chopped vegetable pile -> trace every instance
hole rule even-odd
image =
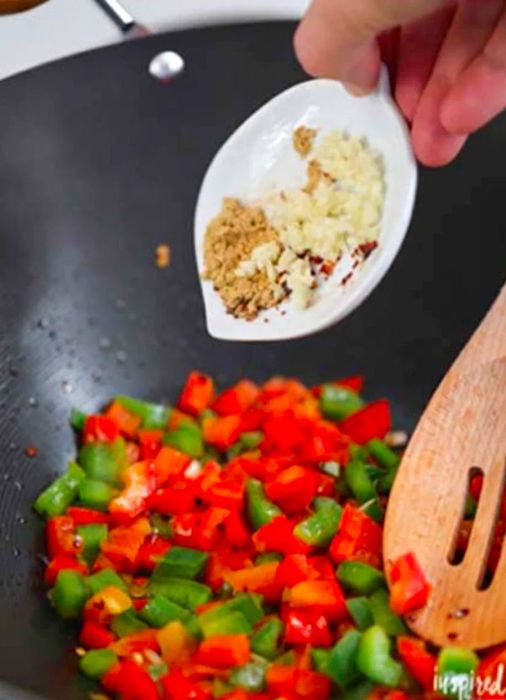
[[[174,409],[119,395],[101,416],[73,411],[71,420],[82,441],[77,460],[35,501],[35,510],[46,519],[48,562],[45,573],[51,604],[62,618],[81,620],[78,651],[81,673],[100,682],[104,693],[127,700],[206,700],[219,697],[229,700],[325,700],[332,697],[402,700],[405,696],[431,694],[437,662],[439,679],[474,671],[479,659],[470,651],[448,647],[436,654],[409,633],[401,617],[427,603],[431,590],[413,554],[408,553],[393,564],[389,594],[382,571],[382,524],[386,500],[399,463],[399,454],[389,446],[390,412],[386,399],[366,404],[361,397],[362,377],[353,377],[309,389],[294,379],[273,378],[260,387],[245,379],[217,395],[211,377],[192,371]],[[490,657],[480,663],[499,664]]]

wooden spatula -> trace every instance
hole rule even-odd
[[[385,570],[388,579],[390,563],[406,552],[414,552],[432,588],[429,602],[424,608],[408,617],[408,623],[418,635],[438,645],[460,645],[478,649],[506,641],[506,546],[504,546],[494,577],[485,590],[484,577],[488,554],[502,500],[506,469],[506,286],[435,392],[418,425],[403,459],[389,500],[384,533]],[[463,517],[470,476],[482,472],[484,482],[467,550],[461,563],[452,564],[458,533]]]

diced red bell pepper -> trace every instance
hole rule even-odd
[[[359,444],[363,444],[374,438],[383,438],[391,428],[391,417],[389,404],[387,400],[379,400],[369,404],[342,421],[339,428],[352,439],[351,440]]]
[[[309,557],[304,554],[293,554],[285,557],[281,562],[277,571],[277,578],[280,585],[284,588],[290,588],[303,581],[309,581],[319,579],[319,574],[312,564],[311,560],[315,557]],[[331,568],[333,577],[334,573]]]
[[[254,404],[259,394],[259,389],[257,385],[248,380],[241,380],[235,385],[219,394],[212,405],[212,409],[220,416],[238,415],[243,413]]]
[[[279,566],[279,562],[268,562],[251,567],[233,571],[229,571],[224,574],[224,578],[233,588],[236,592],[243,592],[258,593],[264,596],[266,602],[275,602],[281,598],[282,588],[276,577],[277,570]]]
[[[310,547],[293,534],[294,524],[284,514],[276,517],[268,523],[257,530],[252,538],[255,546],[258,552],[272,551],[287,554],[303,554],[310,551]]]
[[[91,649],[98,649],[107,647],[115,641],[116,637],[110,630],[96,622],[86,621],[84,624],[79,636],[80,643],[84,646]]]
[[[68,516],[56,516],[48,520],[46,527],[46,542],[49,555],[53,558],[61,554],[76,555],[80,550],[80,546],[78,541],[75,536],[75,525],[73,519]]]
[[[273,663],[268,668],[266,674],[266,680],[269,691],[273,697],[290,698],[290,700],[327,700],[330,694],[331,688],[331,682],[327,677],[322,674],[309,670],[299,668],[295,666],[289,666]]]
[[[336,482],[334,477],[325,473],[321,472],[318,476],[318,480],[317,495],[324,496],[335,497],[336,493]]]
[[[136,569],[140,569],[144,571],[152,571],[158,563],[161,558],[166,554],[171,547],[171,543],[167,540],[157,536],[148,536],[141,546],[138,552],[136,562]]]
[[[172,521],[174,537],[174,542],[179,545],[201,549],[205,551],[209,551],[213,549],[217,541],[221,536],[224,529],[224,524],[231,511],[223,508],[218,508],[210,507],[203,512],[179,514],[175,516]]]
[[[226,479],[220,479],[206,490],[203,495],[206,501],[212,505],[232,509],[240,509],[243,503],[245,488],[245,479],[232,480]]]
[[[109,568],[115,570],[119,570],[121,567],[118,566],[107,557],[101,552],[100,552],[96,558],[93,564],[92,569],[92,573],[95,573],[103,569]]]
[[[124,436],[130,439],[134,438],[141,423],[141,418],[137,415],[127,409],[118,402],[114,401],[107,410],[105,416],[114,422]]]
[[[221,451],[225,451],[233,445],[238,440],[241,430],[241,418],[238,416],[228,416],[224,417],[208,417],[204,418],[202,425],[203,434],[205,442],[215,447]]]
[[[160,646],[157,639],[159,631],[154,629],[146,629],[141,631],[133,633],[116,640],[112,646],[113,651],[120,657],[129,657],[136,652],[142,652],[148,648],[158,653],[160,652]]]
[[[147,502],[147,506],[154,511],[166,515],[175,515],[192,512],[195,508],[195,487],[193,483],[185,480],[181,480],[167,488],[159,489],[150,496]]]
[[[251,536],[242,517],[237,510],[232,510],[224,522],[226,540],[231,547],[244,548],[248,547],[251,541]]]
[[[285,623],[284,639],[287,643],[297,645],[307,644],[318,647],[329,647],[332,643],[332,637],[326,617],[321,611],[315,611],[305,608],[293,608],[286,605],[282,610],[282,618]]]
[[[73,570],[86,575],[88,571],[86,564],[78,560],[74,557],[66,554],[57,554],[48,564],[44,573],[44,580],[47,585],[53,586],[60,571],[65,570]]]
[[[317,463],[334,460],[340,463],[345,463],[348,459],[348,450],[349,438],[334,424],[328,421],[322,420],[308,422],[307,437],[302,446],[302,456],[307,462]]]
[[[424,573],[413,552],[409,552],[397,559],[392,565],[390,572],[390,605],[395,612],[400,615],[405,615],[426,605],[428,600],[431,588],[425,577]]]
[[[311,468],[295,465],[282,471],[270,482],[266,484],[265,489],[267,497],[278,505],[284,512],[288,514],[301,512],[307,508],[316,494],[318,487],[318,474]]]
[[[203,684],[194,681],[187,677],[178,668],[173,668],[171,671],[160,679],[164,691],[163,700],[209,700],[212,696],[210,691]]]
[[[109,516],[105,513],[79,506],[70,506],[67,510],[67,515],[72,518],[75,526],[91,524],[107,524],[109,521]]]
[[[381,562],[382,530],[380,526],[365,513],[358,508],[348,503],[345,506],[338,531],[333,540],[329,552],[336,563],[350,559],[360,560],[375,566],[379,566]]]
[[[363,375],[353,375],[346,377],[329,383],[334,385],[350,389],[358,393],[362,392],[365,381]],[[321,385],[317,385],[319,386],[314,387],[313,391],[314,395],[319,397],[321,393]]]
[[[109,512],[117,516],[122,516],[128,518],[133,518],[140,514],[144,509],[148,498],[154,491],[157,485],[154,462],[149,461],[144,461],[133,464],[124,471],[123,476],[125,487],[109,504]]]
[[[437,661],[436,657],[426,650],[425,641],[413,637],[401,636],[397,638],[397,649],[400,659],[411,675],[426,691],[432,691],[434,688],[434,680],[436,669]]]
[[[315,580],[311,581],[301,581],[289,590],[288,601],[292,608],[300,608],[315,609],[324,614],[327,620],[332,621],[336,621],[347,617],[347,612],[344,595],[337,581],[326,580]]]
[[[194,658],[195,663],[201,664],[218,668],[229,668],[233,666],[240,666],[245,664],[249,661],[250,655],[250,647],[248,635],[243,634],[238,635],[225,635],[212,637],[202,642],[199,646]]]
[[[140,444],[140,454],[141,460],[147,460],[155,458],[160,451],[163,435],[163,430],[149,429],[142,429],[138,431],[138,437]]]
[[[159,697],[157,687],[155,683],[147,672],[131,660],[125,660],[120,663],[115,665],[105,673],[101,680],[103,686],[109,691],[117,694],[121,696],[122,700],[158,700]]]
[[[102,442],[111,442],[120,436],[120,431],[116,423],[109,417],[101,415],[90,415],[86,417],[83,433],[83,438],[85,443],[88,443],[97,441]]]
[[[264,451],[278,453],[297,452],[304,444],[307,438],[304,428],[305,422],[290,415],[269,415],[264,422]]]
[[[179,399],[178,404],[179,409],[194,416],[197,416],[211,405],[214,399],[214,385],[213,381],[209,376],[193,370],[188,377]]]

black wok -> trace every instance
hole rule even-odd
[[[187,31],[109,48],[43,67],[0,83],[0,678],[7,684],[50,698],[84,698],[87,682],[76,677],[72,626],[57,620],[45,602],[41,577],[42,526],[29,508],[36,494],[62,469],[75,448],[67,417],[71,406],[96,409],[118,390],[153,399],[173,398],[185,374],[194,366],[211,373],[223,384],[245,374],[260,379],[279,372],[297,375],[309,382],[357,371],[367,373],[369,397],[391,396],[397,425],[412,427],[426,399],[504,280],[506,253],[504,215],[506,120],[499,120],[472,139],[463,156],[448,169],[422,173],[414,219],[403,250],[383,284],[362,307],[340,325],[312,338],[273,345],[220,343],[207,337],[193,257],[192,219],[197,190],[207,164],[225,137],[251,112],[272,95],[303,78],[291,52],[292,25],[278,23]],[[149,78],[146,67],[155,52],[168,48],[181,52],[187,62],[187,73],[168,88]],[[169,242],[174,263],[162,272],[153,265],[156,244]],[[23,452],[32,444],[39,454],[31,460]],[[2,698],[24,697],[9,687]]]

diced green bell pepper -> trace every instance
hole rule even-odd
[[[272,618],[263,623],[254,633],[251,639],[251,648],[253,652],[269,660],[273,660],[279,652],[279,641],[284,627],[282,621],[278,618]]]
[[[230,693],[233,689],[232,685],[222,679],[218,678],[213,678],[212,695],[213,698],[219,698]]]
[[[156,567],[153,573],[153,580],[162,580],[165,578],[175,577],[185,579],[195,579],[199,577],[203,570],[207,562],[209,557],[208,553],[190,548],[176,546],[172,546],[159,562]]]
[[[137,632],[143,631],[148,628],[148,625],[141,620],[137,615],[133,607],[121,613],[114,616],[110,624],[111,629],[117,636],[121,638]]]
[[[70,570],[61,570],[58,574],[54,587],[50,590],[50,598],[53,605],[60,616],[65,619],[74,618],[78,618],[89,596],[89,589],[85,577],[76,571]]]
[[[78,493],[80,484],[86,476],[84,471],[76,463],[71,462],[68,467],[67,471],[57,479],[39,495],[34,504],[34,509],[38,514],[47,518],[51,518],[63,514],[75,499]]]
[[[289,666],[294,666],[297,661],[297,657],[294,650],[292,649],[282,654],[275,659],[275,663],[280,665]]]
[[[379,524],[383,523],[385,512],[383,508],[379,503],[378,499],[376,498],[362,504],[360,507],[360,509],[375,521]]]
[[[346,482],[355,498],[361,503],[368,501],[376,497],[376,490],[373,482],[367,472],[366,464],[357,460],[353,460],[348,463],[344,469],[344,477]]]
[[[255,661],[233,669],[230,676],[230,682],[234,687],[238,687],[251,692],[258,692],[263,690],[265,686],[265,676],[266,668],[265,663]]]
[[[156,682],[157,682],[164,676],[168,673],[168,667],[166,663],[162,661],[155,664],[151,664],[151,665],[147,667],[147,671],[151,678]]]
[[[369,601],[366,597],[356,597],[347,599],[345,603],[349,613],[359,630],[362,631],[366,629],[374,624],[374,617],[370,606]]]
[[[95,560],[100,551],[100,544],[107,539],[108,533],[108,527],[106,524],[92,523],[85,525],[81,525],[76,528],[76,533],[82,542],[82,554],[87,564],[91,566]]]
[[[360,594],[370,595],[376,590],[384,585],[385,580],[381,571],[365,563],[358,561],[343,561],[338,567],[336,573],[339,580],[347,589]]]
[[[316,497],[313,502],[315,513],[297,524],[293,531],[294,535],[307,544],[311,546],[327,546],[334,536],[337,531],[342,514],[342,508],[334,499],[327,497]]]
[[[254,431],[250,432],[245,432],[240,435],[236,443],[230,447],[227,453],[228,458],[231,459],[243,453],[256,448],[261,444],[264,438],[264,433],[261,431]]]
[[[114,570],[106,568],[86,578],[86,581],[92,595],[95,595],[107,587],[112,586],[126,592],[128,591],[126,583],[124,581]]]
[[[365,680],[351,687],[346,688],[342,696],[339,696],[344,700],[368,700],[372,693],[374,689],[374,685],[369,681]]]
[[[364,445],[360,445],[352,442],[349,446],[349,450],[350,460],[358,460],[366,463],[370,455],[368,448]]]
[[[469,649],[459,647],[449,646],[441,649],[438,656],[437,669],[437,690],[443,695],[451,697],[457,697],[461,700],[467,700],[472,697],[474,673],[479,662],[477,655]]]
[[[79,667],[82,673],[92,679],[97,680],[101,678],[112,666],[118,662],[118,658],[115,652],[112,649],[105,648],[101,649],[96,649],[88,651],[79,661]]]
[[[357,669],[373,682],[383,686],[395,688],[399,685],[403,675],[403,668],[401,664],[393,659],[390,654],[390,640],[384,629],[378,625],[374,625],[362,633],[358,647],[356,659]]]
[[[87,416],[85,413],[78,409],[72,407],[71,411],[70,420],[71,425],[75,430],[80,431],[84,429]]]
[[[85,471],[88,478],[97,481],[102,481],[117,486],[122,485],[122,473],[128,466],[128,461],[126,453],[125,441],[121,437],[110,443],[94,442],[83,446],[79,453],[79,462]]]
[[[348,388],[339,386],[334,384],[324,384],[321,389],[320,400],[320,408],[325,416],[334,420],[342,420],[351,415],[363,407],[364,403],[358,393]]]
[[[248,621],[242,613],[237,611],[232,611],[222,617],[216,618],[205,618],[199,617],[199,624],[205,638],[217,636],[244,634],[249,635],[252,631],[252,627]]]
[[[159,580],[151,580],[149,584],[150,593],[162,595],[166,597],[179,605],[192,610],[199,606],[209,602],[212,596],[212,591],[208,586],[191,580],[175,577],[167,578]]]
[[[148,429],[165,429],[169,420],[171,409],[165,406],[144,401],[130,397],[121,395],[115,397],[115,400],[127,410],[139,416],[142,421],[142,427]]]
[[[173,537],[173,529],[170,518],[165,517],[158,513],[152,513],[150,517],[150,522],[154,533],[158,534],[162,537],[169,539]]]
[[[176,449],[184,453],[193,458],[201,458],[204,452],[204,446],[202,432],[197,424],[183,423],[175,430],[170,431],[166,433],[163,439],[163,443]]]
[[[213,620],[222,619],[233,612],[240,612],[252,627],[259,622],[264,615],[264,611],[258,597],[252,594],[246,593],[242,593],[218,606],[214,607],[202,613],[198,618],[202,626]]]
[[[376,625],[380,625],[385,631],[389,635],[393,636],[402,635],[407,633],[407,629],[401,618],[392,611],[390,607],[388,594],[385,590],[379,589],[369,597],[369,603],[374,619]]]
[[[79,499],[83,506],[103,512],[107,511],[108,505],[118,493],[118,490],[106,482],[86,478],[81,483],[79,489]]]
[[[270,522],[277,516],[282,515],[282,511],[273,503],[267,499],[262,482],[256,479],[250,478],[247,482],[246,489],[247,511],[250,525],[256,530]]]
[[[193,616],[188,610],[160,595],[156,595],[142,608],[138,614],[140,618],[152,627],[160,628],[173,621],[177,620],[186,622]]]
[[[359,645],[362,636],[361,633],[355,630],[348,630],[341,638],[330,651],[327,661],[326,670],[326,674],[331,677],[334,682],[343,687],[350,686],[358,682],[361,677],[361,673],[357,666],[357,657]]]
[[[328,649],[316,648],[311,650],[311,657],[314,670],[320,673],[327,675],[327,666],[330,653]]]
[[[388,470],[396,470],[400,463],[400,456],[390,448],[384,441],[377,438],[375,438],[367,443],[367,447],[370,453],[377,461],[381,466]]]

